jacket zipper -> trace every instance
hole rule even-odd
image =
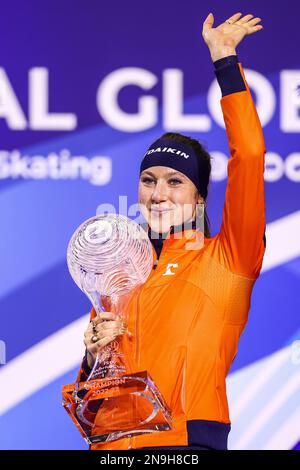
[[[137,366],[138,366],[140,359],[138,352],[139,352],[139,309],[140,297],[142,293],[143,287],[144,286],[142,286],[137,298],[136,317],[135,332],[136,330],[136,339],[135,358],[135,362]],[[154,265],[156,270],[157,268],[158,263],[161,258],[162,252],[163,252],[165,243],[164,243],[161,251],[160,254],[159,258],[156,257],[156,259],[153,264],[153,268],[152,272],[153,274],[154,267]],[[129,442],[128,449],[132,449],[133,438],[131,435],[129,438]]]
[[[139,293],[138,293],[136,309],[136,320],[135,327],[136,339],[135,358],[135,364],[138,366],[140,360],[139,351],[139,311],[140,297],[142,293],[143,287],[144,286],[142,286]],[[132,445],[133,437],[129,436],[129,442],[128,449],[132,449]],[[154,266],[157,266],[158,260],[157,258],[154,263]]]
[[[135,326],[136,338],[135,359],[135,362],[138,367],[139,359],[139,306],[140,298],[142,291],[142,286],[141,289],[139,293],[138,294],[136,312],[136,322]]]

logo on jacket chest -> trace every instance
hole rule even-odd
[[[176,268],[178,268],[178,263],[168,263],[166,269],[166,271],[161,275],[166,276],[170,276],[175,275],[175,272],[173,270]]]

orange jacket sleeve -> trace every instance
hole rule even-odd
[[[224,264],[233,272],[254,279],[258,278],[265,249],[265,207],[264,184],[264,164],[265,144],[261,124],[244,73],[241,63],[238,64],[246,86],[246,90],[226,95],[222,97],[220,102],[224,118],[230,153],[230,158],[228,164],[228,177],[219,238],[221,245]]]

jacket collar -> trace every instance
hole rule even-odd
[[[196,245],[193,244],[194,248],[187,248],[189,246],[191,247],[195,240],[199,243],[199,247],[203,246],[204,237],[201,231],[196,225],[196,221],[192,221],[189,223],[185,223],[184,226],[182,224],[174,226],[172,226],[168,232],[164,233],[151,232],[150,225],[149,227],[147,223],[143,224],[144,227],[147,232],[153,248],[153,254],[155,261],[160,257],[161,251],[172,250],[192,249],[196,249]],[[189,241],[191,245],[188,245]]]

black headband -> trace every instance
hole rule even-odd
[[[163,166],[170,167],[186,175],[195,185],[202,197],[206,200],[207,194],[207,189],[209,178],[209,168],[205,161],[198,156],[192,147],[183,142],[180,142],[174,139],[158,139],[149,147],[144,156],[140,166],[140,173],[150,167],[155,166]]]

